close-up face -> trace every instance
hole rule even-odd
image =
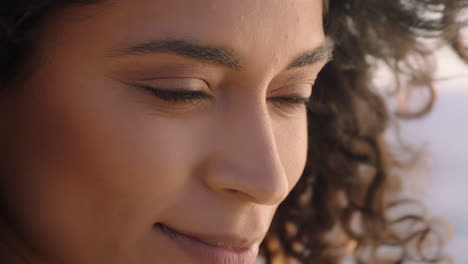
[[[8,227],[6,233],[12,246],[33,263],[61,264],[142,263],[252,264],[278,206],[297,183],[305,167],[308,149],[306,101],[310,97],[315,79],[330,56],[330,46],[325,38],[322,21],[322,0],[117,0],[97,4],[69,6],[58,10],[44,20],[39,41],[29,64],[31,70],[21,82],[11,87],[0,97],[1,166],[4,173],[0,179]]]

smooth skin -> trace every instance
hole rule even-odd
[[[305,165],[307,149],[307,128],[306,109],[299,99],[310,97],[315,78],[326,62],[326,57],[315,53],[326,45],[322,22],[322,4],[320,0],[116,0],[104,4],[68,7],[48,17],[43,26],[42,36],[31,65],[33,69],[22,82],[1,96],[0,113],[2,219],[1,226],[3,248],[10,261],[26,259],[32,264],[172,263],[198,263],[155,228],[155,223],[162,223],[181,231],[217,237],[262,241],[277,207],[299,180]],[[315,60],[294,64],[295,59],[304,54],[314,54]],[[192,51],[213,51],[210,56],[197,56]],[[185,92],[177,100],[170,92]]]

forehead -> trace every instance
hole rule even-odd
[[[321,27],[323,5],[321,0],[212,0],[113,0],[111,5],[107,5],[107,13],[114,12],[113,15],[120,14],[123,18],[135,15],[144,20],[152,17],[161,21],[178,21],[178,30],[200,26],[209,30],[224,29],[229,25],[239,30],[252,29],[252,24],[264,25],[268,24],[273,25],[278,25],[280,21],[287,27],[295,24],[296,28],[304,25],[308,27]],[[261,29],[268,31],[272,29],[278,31],[282,28],[266,28]]]
[[[229,47],[241,54],[247,56],[254,54],[258,57],[276,57],[279,64],[282,56],[288,59],[298,53],[318,46],[324,39],[322,20],[322,0],[184,0],[115,0],[101,5],[82,6],[70,8],[63,12],[51,23],[55,32],[62,32],[61,37],[69,47],[83,40],[83,36],[87,36],[88,47],[108,49],[148,41],[170,39],[185,39],[211,45]],[[61,43],[60,39],[56,43]]]

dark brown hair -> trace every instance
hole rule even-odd
[[[270,235],[271,244],[265,252],[270,255],[275,250],[284,255],[291,256],[303,263],[338,263],[346,253],[354,255],[358,263],[403,263],[414,261],[425,263],[441,263],[448,260],[443,253],[443,237],[432,225],[428,217],[421,212],[402,210],[405,205],[416,204],[415,200],[406,200],[399,196],[402,174],[398,172],[402,165],[383,138],[383,134],[394,118],[377,92],[372,78],[376,68],[376,61],[384,62],[393,72],[398,80],[407,80],[408,85],[424,85],[432,96],[424,108],[416,112],[398,112],[399,117],[410,118],[419,117],[430,109],[434,96],[430,67],[422,67],[414,64],[414,56],[428,62],[432,53],[430,41],[450,46],[464,62],[468,60],[467,51],[461,40],[460,31],[464,25],[459,13],[468,3],[462,0],[384,0],[364,1],[329,1],[328,14],[325,18],[326,33],[335,43],[334,60],[325,67],[320,74],[313,92],[313,99],[309,113],[309,163],[300,182],[278,210]],[[385,257],[384,248],[393,255]]]
[[[430,57],[431,49],[421,39],[436,39],[452,47],[462,60],[467,61],[468,55],[459,33],[464,23],[459,19],[459,11],[468,5],[468,0],[336,0],[332,1],[324,0],[324,21],[326,34],[335,44],[334,59],[321,71],[314,89],[312,101],[308,109],[309,131],[309,145],[308,162],[301,180],[278,209],[269,233],[262,246],[262,254],[270,264],[283,257],[296,260],[302,263],[337,263],[348,253],[353,254],[359,263],[403,263],[407,261],[418,260],[428,263],[437,263],[445,259],[442,253],[426,254],[425,248],[434,246],[429,243],[437,237],[425,215],[415,213],[393,216],[389,214],[393,207],[413,202],[398,196],[401,179],[395,168],[401,167],[382,137],[392,117],[371,81],[375,67],[375,61],[382,61],[393,70],[396,76],[406,76],[410,83],[432,87],[429,69],[417,67],[408,62],[408,56]],[[41,21],[61,8],[71,4],[93,4],[99,0],[16,0],[0,2],[0,88],[9,87],[27,73],[28,65],[41,31]],[[379,252],[382,247],[397,248],[399,253],[387,259]],[[400,233],[396,227],[410,222],[411,232]],[[405,117],[420,116],[429,107],[418,113],[399,113]]]

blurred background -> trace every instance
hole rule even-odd
[[[437,52],[438,65],[436,77],[441,80],[436,83],[437,98],[433,110],[427,115],[419,119],[408,121],[401,121],[401,131],[404,141],[412,145],[423,149],[423,157],[424,169],[420,169],[416,173],[419,181],[412,190],[415,196],[423,200],[431,213],[448,219],[453,225],[453,237],[448,246],[447,250],[454,258],[454,263],[459,264],[468,263],[468,67],[459,61],[453,53],[446,49],[442,49]]]
[[[423,201],[428,211],[428,215],[447,220],[450,224],[450,229],[452,236],[447,245],[446,251],[453,259],[453,264],[468,264],[468,68],[450,49],[442,48],[435,52],[436,61],[435,76],[437,80],[435,84],[436,96],[435,104],[429,113],[420,118],[408,120],[402,119],[397,121],[402,142],[418,152],[419,159],[415,167],[407,171],[409,176],[405,179],[406,195]],[[394,86],[395,82],[387,71],[383,70],[377,73],[375,80],[382,89],[381,93],[386,99],[390,109],[395,109],[401,97],[387,94],[386,86]],[[414,102],[427,101],[427,93],[416,94],[407,99]],[[343,264],[356,264],[352,259],[346,259]],[[394,140],[394,133],[389,133],[388,141]]]
[[[409,147],[412,152],[416,154],[417,159],[407,170],[403,171],[405,191],[405,197],[414,198],[423,202],[427,209],[428,216],[446,220],[449,224],[449,231],[451,238],[446,247],[446,253],[452,257],[454,264],[468,264],[468,258],[468,65],[464,64],[449,48],[440,48],[435,51],[435,65],[434,72],[436,97],[432,110],[422,117],[413,119],[398,119],[390,128],[386,136],[388,141],[394,146],[398,146],[400,142]],[[374,81],[381,95],[385,98],[390,109],[394,113],[402,104],[405,111],[413,111],[420,108],[427,102],[429,95],[427,87],[413,87],[412,93],[403,93],[396,95],[392,90],[395,86],[395,80],[389,71],[382,65],[377,71]],[[356,264],[351,258],[345,260],[343,264]],[[396,156],[406,161],[408,157]],[[402,155],[406,151],[402,148],[403,152],[395,152]]]

